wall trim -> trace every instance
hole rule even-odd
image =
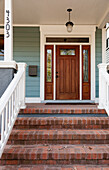
[[[99,98],[95,98],[95,103],[99,103]]]
[[[25,103],[41,103],[41,99],[39,98],[32,98],[26,97],[25,99]]]

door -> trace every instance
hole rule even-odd
[[[79,100],[79,46],[65,45],[60,45],[56,47],[56,99],[61,100]]]

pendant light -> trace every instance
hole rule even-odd
[[[69,33],[72,32],[73,25],[74,25],[70,20],[70,12],[73,10],[69,8],[69,9],[66,10],[69,12],[69,20],[66,24],[67,30]]]

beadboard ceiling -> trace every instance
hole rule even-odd
[[[50,25],[50,24],[57,25],[61,25],[65,24],[68,20],[68,15],[67,8],[72,8],[73,10],[71,14],[71,21],[72,21],[77,25],[102,25],[104,21],[105,22],[109,21],[109,0],[13,0],[13,6],[14,20],[14,24],[24,24],[22,25],[29,24],[34,24],[41,25],[39,24]],[[0,0],[0,24],[3,24],[4,16],[3,17],[4,5],[4,0]]]

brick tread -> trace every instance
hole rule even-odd
[[[22,109],[20,110],[20,114],[32,114],[30,113],[35,114],[93,114],[97,113],[102,114],[106,114],[106,111],[103,109],[91,109],[93,108],[89,109],[88,108],[86,109],[87,108],[82,108],[76,109],[78,108],[72,109],[56,108],[57,109],[51,108],[52,109],[48,108],[50,109],[44,108],[40,108],[30,107],[32,108],[28,107],[30,108]]]
[[[70,165],[70,166],[68,165],[64,166],[66,165],[62,166],[64,165],[59,166],[55,166],[54,164],[54,166],[46,165],[40,165],[24,166],[19,165],[17,166],[13,165],[13,166],[8,165],[6,166],[0,166],[0,170],[109,170],[109,167],[107,166],[99,165],[93,166],[95,165]]]
[[[82,144],[86,143],[86,144],[90,143],[94,144],[93,143],[97,144],[97,142],[101,144],[106,143],[108,144],[109,142],[109,130],[73,130],[69,129],[71,130],[12,130],[12,132],[10,136],[9,141],[11,141],[11,143],[8,142],[8,144],[12,144],[10,143],[17,144],[26,144],[47,143],[51,142],[51,144],[59,144],[57,143],[66,144]],[[16,142],[17,141],[19,142]]]
[[[36,117],[32,118],[34,117],[27,118],[29,117],[24,117],[22,118],[17,118],[14,128],[19,129],[48,129],[52,128],[52,129],[56,128],[60,129],[64,128],[71,129],[105,129],[109,128],[109,117],[84,117],[86,118],[78,117],[41,117]]]
[[[49,146],[43,145],[7,145],[2,156],[1,160],[6,160],[4,159],[11,160],[25,160],[23,159],[30,160],[92,160],[107,160],[107,161],[109,165],[109,144],[105,145],[90,145],[87,144],[83,145],[47,145]]]

